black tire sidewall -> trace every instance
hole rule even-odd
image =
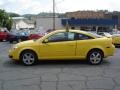
[[[11,43],[13,43],[13,41],[8,41]]]

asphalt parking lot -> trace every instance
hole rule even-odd
[[[116,51],[115,55],[111,57],[105,59],[103,63],[100,65],[93,66],[83,62],[78,62],[71,61],[65,62],[61,61],[57,62],[44,62],[37,65],[28,67],[12,61],[8,58],[8,52],[9,48],[13,45],[6,42],[0,42],[0,90],[120,90],[120,48],[117,48]]]

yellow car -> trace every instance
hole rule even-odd
[[[112,37],[113,43],[115,46],[120,45],[120,34],[113,34]]]
[[[32,65],[36,63],[36,61],[41,60],[74,60],[72,59],[81,60],[88,60],[89,63],[94,65],[99,64],[103,61],[103,58],[110,56],[111,56],[114,54],[115,48],[113,44],[112,43],[112,39],[110,38],[103,37],[96,34],[97,35],[91,34],[93,33],[77,30],[68,30],[70,31],[62,30],[56,30],[46,35],[41,38],[36,40],[32,40],[21,42],[13,46],[9,51],[9,57],[13,59],[13,60],[20,61],[25,65]]]

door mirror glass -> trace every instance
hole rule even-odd
[[[46,39],[42,42],[44,43],[48,43],[48,39]]]

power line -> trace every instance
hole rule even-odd
[[[53,30],[55,30],[55,0],[53,0]]]

